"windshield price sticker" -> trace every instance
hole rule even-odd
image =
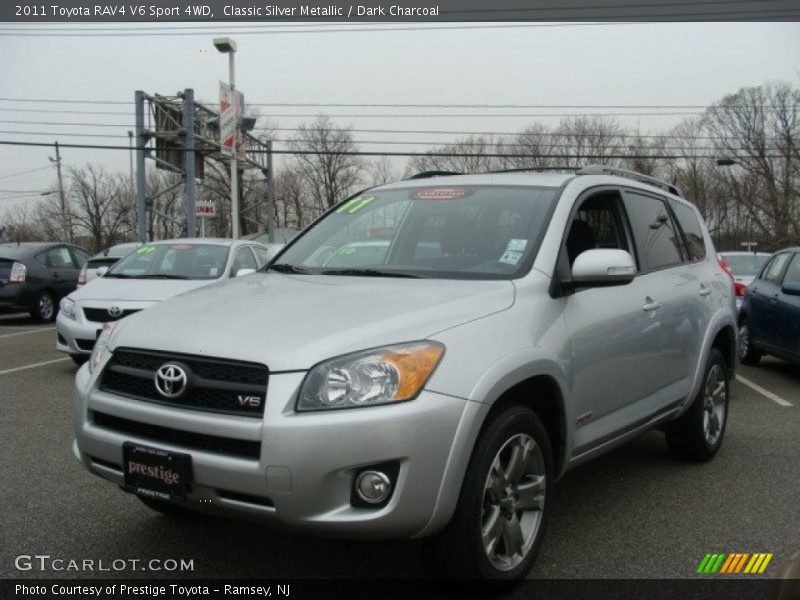
[[[411,198],[418,200],[423,200],[438,201],[462,199],[473,194],[473,190],[465,188],[455,187],[441,187],[437,188],[426,188],[412,193]]]
[[[155,246],[142,246],[136,250],[136,254],[141,255],[151,254],[152,253],[156,251],[156,250]]]
[[[509,251],[520,252],[524,252],[526,248],[527,244],[527,239],[511,239],[508,243],[506,250]]]
[[[366,206],[376,199],[374,196],[359,196],[348,201],[336,210],[337,213],[342,213],[353,214]]]
[[[507,250],[500,259],[500,262],[511,265],[517,265],[523,255],[521,252]]]

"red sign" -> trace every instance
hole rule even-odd
[[[412,199],[437,201],[462,199],[472,194],[473,190],[457,187],[439,187],[435,188],[426,188],[415,192],[412,196]]]

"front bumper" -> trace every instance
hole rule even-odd
[[[352,538],[394,538],[413,537],[426,529],[436,510],[449,457],[457,450],[453,442],[469,401],[426,391],[413,401],[387,406],[314,413],[296,413],[293,406],[305,373],[271,374],[263,419],[186,410],[114,396],[96,389],[96,380],[83,366],[76,377],[75,441],[74,453],[90,472],[122,485],[122,445],[126,440],[192,455],[193,479],[184,505],[197,511],[249,518],[325,535]],[[177,430],[261,442],[258,457],[232,456],[112,430],[95,424],[95,411],[120,418]],[[392,461],[399,463],[399,471],[390,501],[381,508],[362,508],[351,505],[351,489],[359,468]]]
[[[76,303],[75,310],[75,319],[68,317],[60,310],[56,319],[56,349],[62,352],[75,355],[90,355],[96,340],[105,322],[91,321],[86,316],[84,308],[96,309],[104,311],[113,306],[119,306],[120,310],[131,311],[139,311],[153,305],[152,301],[146,304],[129,302],[104,302],[94,301],[87,306],[80,302]]]

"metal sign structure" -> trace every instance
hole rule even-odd
[[[142,242],[147,240],[147,210],[159,214],[153,205],[158,196],[148,197],[146,187],[145,166],[148,158],[154,161],[156,167],[182,174],[186,197],[186,236],[196,236],[197,201],[196,196],[196,179],[204,178],[204,166],[206,159],[228,164],[233,154],[226,153],[220,140],[221,116],[216,110],[194,101],[194,90],[189,88],[174,96],[149,95],[142,91],[135,92],[136,130],[136,192],[137,236]],[[249,134],[238,131],[237,158],[241,169],[257,169],[265,173],[271,161],[269,155],[271,145]],[[243,107],[243,95],[237,94],[236,102],[231,102]],[[234,128],[240,119],[234,116]],[[187,173],[194,173],[194,177],[187,177]]]

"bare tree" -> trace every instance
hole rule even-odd
[[[290,144],[291,149],[298,153],[293,158],[294,164],[305,184],[312,200],[320,212],[333,206],[354,192],[364,179],[364,163],[361,157],[350,154],[357,150],[350,129],[338,127],[329,117],[321,114],[313,123],[300,125],[297,135]]]

